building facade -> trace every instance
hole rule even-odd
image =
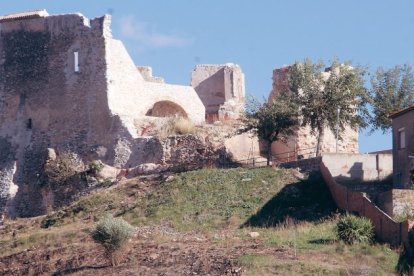
[[[412,188],[414,183],[414,142],[414,105],[393,114],[389,117],[392,119],[392,129],[393,151],[393,180],[394,188],[400,189],[403,188]]]

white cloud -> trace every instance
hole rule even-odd
[[[136,21],[132,16],[122,18],[120,23],[121,29],[121,33],[124,37],[132,39],[139,43],[141,47],[150,48],[173,47],[183,47],[189,45],[193,42],[192,39],[182,37],[178,35],[172,34],[167,34],[161,33],[157,31],[151,26],[144,22],[140,22]]]

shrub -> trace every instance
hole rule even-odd
[[[372,241],[374,234],[373,229],[373,225],[369,219],[355,216],[353,215],[347,214],[342,216],[337,223],[336,228],[338,238],[348,244],[361,243],[369,243]]]
[[[46,217],[45,219],[41,221],[41,223],[40,227],[44,229],[46,229],[56,224],[57,223],[57,219],[52,217]]]
[[[112,266],[118,265],[119,259],[118,253],[124,248],[128,240],[131,236],[133,232],[134,228],[127,222],[120,218],[115,218],[111,216],[106,216],[98,222],[93,230],[91,234],[94,241],[100,244],[104,247],[106,255],[110,259]]]
[[[161,127],[158,136],[163,139],[167,138],[168,136],[175,135],[195,134],[196,132],[196,128],[193,122],[190,120],[186,118],[180,117],[170,117]]]
[[[98,160],[95,160],[89,163],[89,172],[93,175],[95,175],[101,171],[104,167],[103,163],[102,162]]]

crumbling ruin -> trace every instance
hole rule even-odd
[[[276,142],[272,144],[272,154],[275,159],[282,162],[291,161],[297,158],[305,158],[314,156],[317,143],[317,137],[312,135],[309,127],[300,127],[296,132],[296,134],[288,139],[287,143]],[[358,130],[353,129],[350,127],[346,127],[344,131],[340,133],[341,139],[338,139],[338,145],[337,143],[336,134],[332,132],[328,126],[325,130],[325,135],[322,147],[322,153],[358,153]],[[290,66],[288,66],[273,70],[272,89],[268,98],[269,102],[277,99],[278,96],[283,92],[290,91],[289,86],[289,80],[288,75]],[[321,72],[321,74],[329,74],[329,70],[328,72]]]
[[[149,148],[163,148],[163,143],[143,135],[144,120],[179,115],[185,117],[198,124],[205,121],[205,107],[192,87],[166,84],[159,79],[153,77],[149,69],[136,67],[121,41],[112,38],[110,26],[112,18],[105,16],[90,20],[80,14],[49,15],[44,11],[21,13],[0,17],[0,149],[0,214],[7,205],[12,207],[9,211],[22,216],[41,214],[45,210],[41,186],[43,167],[47,158],[47,149],[52,148],[58,153],[69,151],[75,153],[85,161],[97,159],[118,168],[126,168],[149,162],[166,162],[163,154],[157,155],[156,150],[142,152]]]
[[[235,119],[239,118],[240,112],[244,111],[245,95],[244,75],[240,67],[235,64],[229,63],[222,65],[213,65],[209,64],[197,65],[193,71],[191,83],[206,108],[206,117],[208,121]]]

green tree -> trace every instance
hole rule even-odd
[[[269,165],[272,157],[271,148],[272,143],[276,141],[281,141],[286,142],[287,138],[293,134],[295,129],[298,125],[298,107],[295,101],[290,97],[283,95],[273,102],[261,104],[256,100],[252,99],[251,98],[247,105],[246,111],[242,119],[243,127],[239,132],[246,132],[251,131],[259,136],[259,138],[267,142],[267,165]]]
[[[327,126],[335,133],[337,126],[342,132],[346,126],[350,126],[354,128],[366,126],[366,102],[368,98],[363,79],[364,72],[363,68],[353,67],[349,64],[340,64],[336,59],[323,73],[322,71],[325,67],[324,62],[312,63],[310,59],[306,59],[302,62],[293,64],[289,72],[289,77],[290,89],[297,95],[301,113],[302,125],[310,126],[312,134],[317,135],[317,142],[316,155],[320,156],[326,128]]]
[[[370,122],[372,126],[372,130],[376,130],[381,129],[385,133],[391,129],[391,120],[389,119],[389,115],[395,112],[405,108],[413,104],[414,98],[414,78],[411,65],[406,65],[400,66],[398,65],[393,68],[385,71],[382,67],[378,68],[375,74],[371,79],[370,100],[372,107],[372,114],[370,118]]]

